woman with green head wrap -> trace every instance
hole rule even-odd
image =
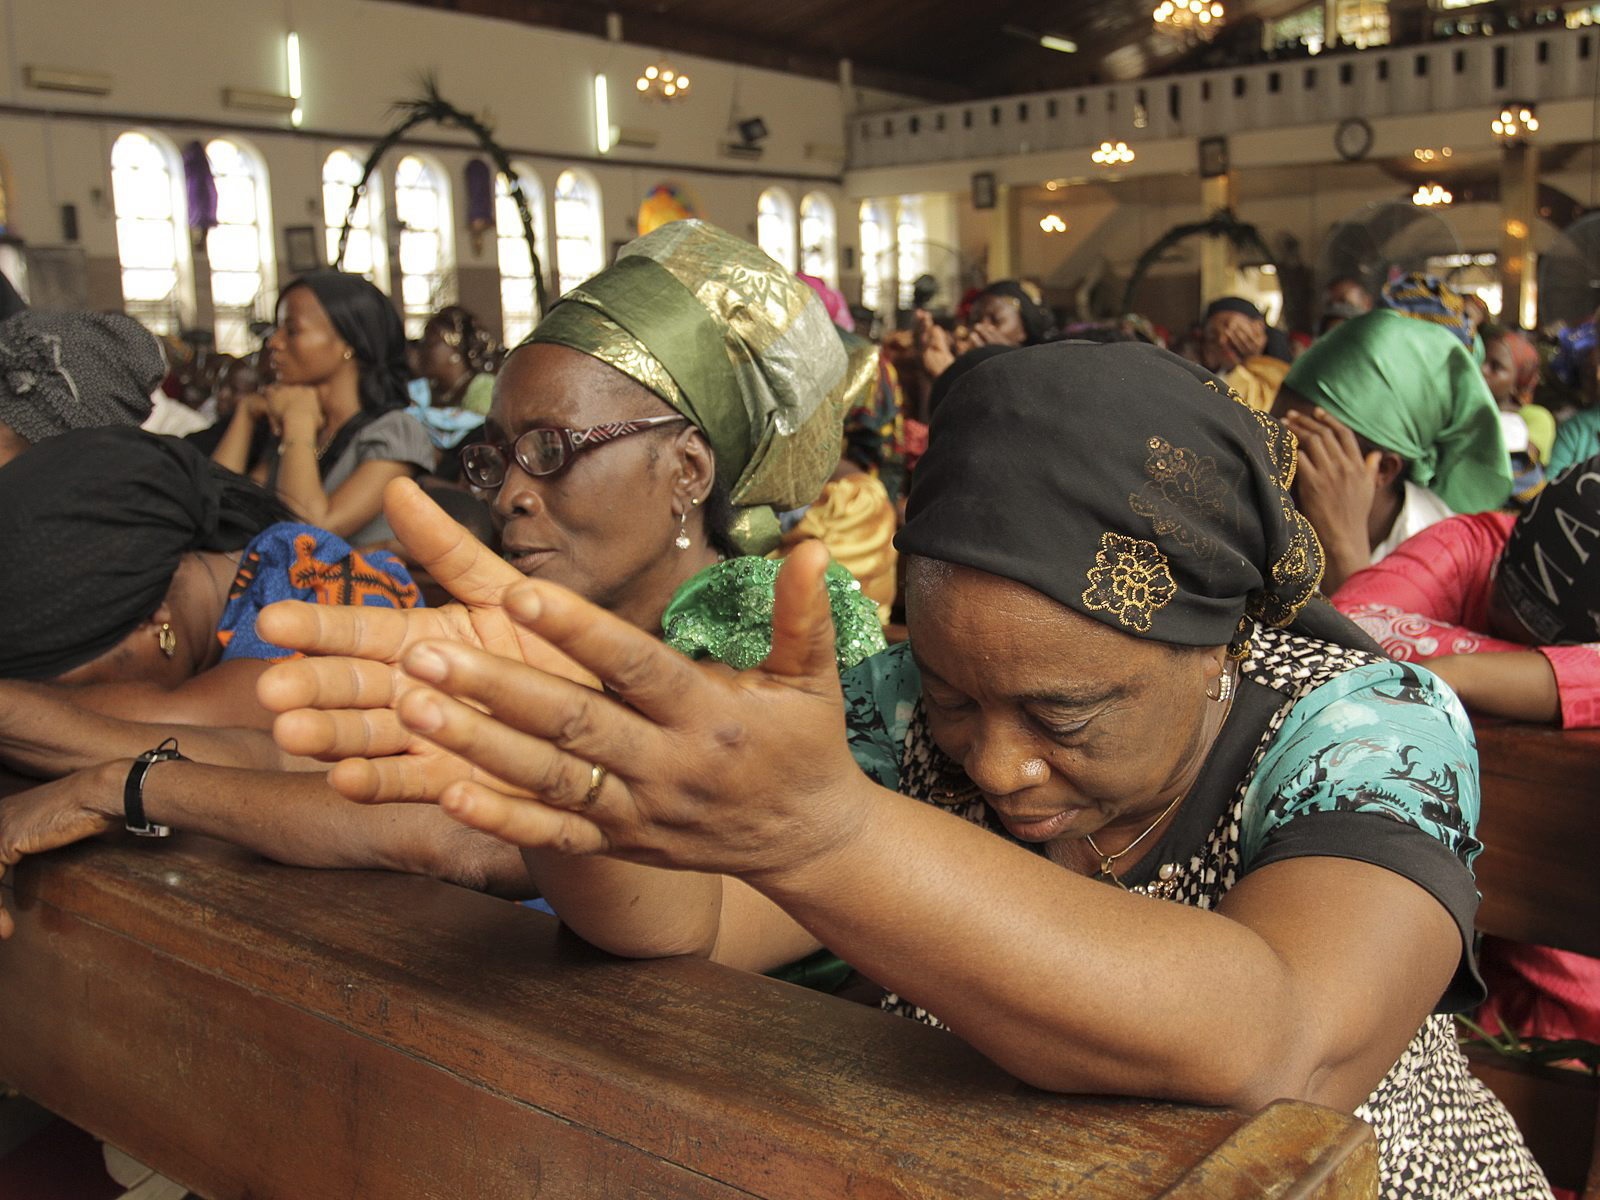
[[[523,573],[563,583],[689,653],[749,666],[766,655],[774,564],[762,558],[780,542],[777,512],[804,507],[817,497],[840,458],[843,415],[855,395],[875,382],[873,353],[848,355],[824,309],[809,288],[755,247],[702,222],[685,220],[664,227],[624,247],[616,264],[566,294],[502,368],[484,442],[462,448],[463,475],[492,500],[507,559]],[[856,660],[881,644],[874,613],[842,570],[835,573],[841,654]]]
[[[1300,440],[1301,466],[1295,497],[1323,542],[1329,560],[1323,588],[1331,594],[1351,573],[1379,560],[1408,537],[1453,514],[1499,509],[1511,496],[1512,478],[1496,406],[1471,351],[1447,328],[1391,310],[1378,310],[1343,323],[1300,356],[1287,376],[1274,409]]]

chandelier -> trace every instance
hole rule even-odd
[[[663,63],[648,66],[635,82],[635,88],[642,98],[669,102],[687,97],[690,86],[689,76],[678,73]]]
[[[1218,0],[1163,0],[1152,15],[1158,30],[1184,41],[1196,40],[1210,41],[1220,29],[1224,21],[1224,7]]]
[[[1113,166],[1134,161],[1135,154],[1125,141],[1103,141],[1091,155],[1092,161],[1101,166]]]
[[[1451,192],[1438,183],[1420,185],[1413,194],[1411,198],[1413,204],[1422,207],[1430,207],[1448,205],[1452,203],[1454,198]]]

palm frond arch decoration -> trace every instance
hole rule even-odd
[[[1242,252],[1254,252],[1264,265],[1279,266],[1257,227],[1239,221],[1231,210],[1221,209],[1204,221],[1175,226],[1144,251],[1136,263],[1124,291],[1121,311],[1125,313],[1136,311],[1133,304],[1135,294],[1146,273],[1169,249],[1193,237],[1224,237]]]
[[[393,128],[374,145],[363,164],[361,175],[354,187],[341,230],[333,267],[341,270],[356,211],[367,192],[368,184],[382,157],[416,127],[429,122],[466,131],[474,136],[481,151],[491,159],[498,174],[506,180],[509,194],[516,208],[530,257],[537,309],[540,314],[547,312],[547,299],[542,266],[538,253],[531,212],[510,158],[494,139],[492,129],[481,119],[456,107],[442,97],[435,77],[427,76],[421,80],[422,95],[414,99],[396,102],[391,108],[399,117]]]

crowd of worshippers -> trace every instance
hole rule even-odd
[[[0,866],[111,830],[220,836],[287,864],[414,871],[545,909],[602,949],[633,958],[692,953],[816,986],[867,991],[891,1012],[946,1027],[1034,1086],[1254,1107],[1286,1095],[1353,1110],[1377,1129],[1383,1195],[1548,1196],[1514,1123],[1465,1066],[1452,1015],[1535,1037],[1600,1039],[1600,963],[1539,947],[1475,942],[1478,775],[1468,711],[1574,728],[1600,724],[1600,411],[1593,321],[1538,345],[1430,277],[1334,283],[1318,338],[1290,340],[1239,297],[1210,304],[1181,355],[1143,318],[1061,326],[1031,284],[1007,279],[977,290],[951,320],[920,311],[875,343],[839,293],[696,220],[652,232],[554,305],[524,343],[506,352],[465,309],[443,309],[409,347],[392,302],[363,278],[323,270],[288,284],[260,353],[236,359],[155,337],[125,315],[19,311],[0,328]]]

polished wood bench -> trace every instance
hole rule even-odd
[[[1571,731],[1494,721],[1477,721],[1483,796],[1479,835],[1485,847],[1474,865],[1482,900],[1476,926],[1484,933],[1600,957],[1600,730]],[[1490,1051],[1468,1050],[1475,1070],[1511,1108],[1537,1158],[1557,1185],[1582,1190],[1585,1200],[1600,1200],[1600,1082],[1575,1072],[1525,1066]]]
[[[1375,1147],[1369,1130],[1353,1118],[1309,1105],[1281,1102],[1256,1115],[1135,1100],[1052,1096],[1020,1085],[951,1035],[802,989],[688,959],[630,963],[596,953],[539,913],[432,881],[381,873],[296,870],[264,862],[231,848],[182,834],[165,843],[93,842],[25,861],[7,880],[19,933],[0,947],[0,1079],[206,1197],[543,1197],[1004,1198],[1070,1195],[1087,1198],[1367,1197],[1375,1194]]]

